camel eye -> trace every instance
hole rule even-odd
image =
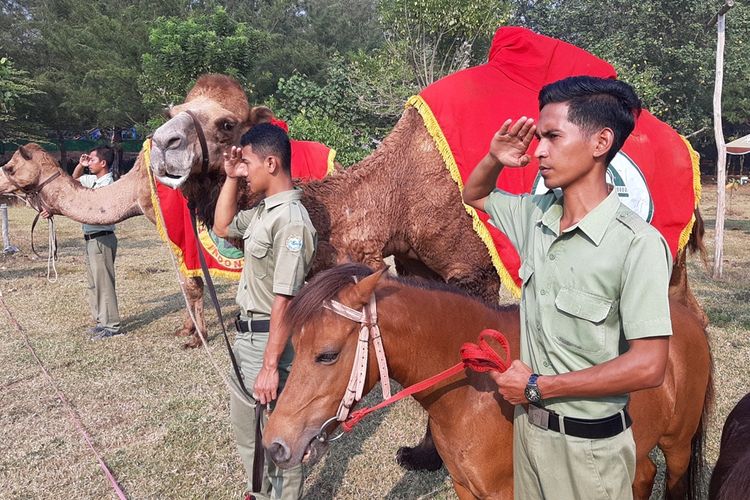
[[[337,360],[339,353],[335,352],[327,352],[319,354],[316,358],[316,363],[325,364],[333,364]]]
[[[229,121],[224,121],[222,124],[222,129],[225,131],[230,132],[235,128],[236,124],[235,122]]]

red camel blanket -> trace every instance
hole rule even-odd
[[[487,63],[452,74],[429,86],[406,103],[418,110],[435,142],[451,175],[461,190],[472,169],[486,153],[492,136],[507,118],[515,119],[523,115],[538,119],[538,93],[544,85],[569,76],[583,75],[616,78],[616,72],[610,64],[573,45],[517,27],[503,27],[495,33]],[[633,132],[608,168],[608,180],[618,192],[621,200],[659,230],[668,243],[673,255],[687,243],[694,219],[693,212],[700,198],[698,156],[686,140],[670,127],[644,110]],[[487,221],[487,215],[465,206],[474,221],[474,229],[484,241],[503,285],[516,295],[520,295],[519,256],[509,240]],[[520,169],[504,169],[498,180],[497,186],[511,193],[545,192],[546,188],[538,173],[538,162],[534,159],[527,167]],[[529,149],[534,151],[536,139]]]
[[[180,270],[184,275],[193,277],[202,276],[198,252],[192,229],[189,211],[187,207],[187,201],[179,189],[172,189],[158,182],[152,182],[152,202],[156,215],[157,227],[162,239],[169,244],[171,250],[178,259]],[[239,280],[243,265],[243,252],[223,239],[215,235],[212,230],[199,223],[198,228],[199,238],[209,270],[214,277],[223,277]],[[317,142],[291,140],[292,150],[292,176],[304,180],[321,179],[334,170],[335,151]],[[145,141],[144,146],[146,164],[150,164],[150,141]]]

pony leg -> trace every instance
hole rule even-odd
[[[467,489],[462,485],[455,480],[452,480],[453,486],[456,493],[459,499],[460,500],[474,500],[477,498]],[[429,426],[428,431],[429,433]]]
[[[426,431],[422,440],[416,447],[402,447],[398,449],[396,456],[397,463],[406,470],[422,470],[435,471],[441,468],[443,464],[443,460],[438,453],[432,438],[429,418],[428,421]]]
[[[685,499],[688,491],[688,470],[691,460],[691,448],[689,439],[670,446],[664,446],[662,449],[665,459],[667,468],[666,473],[665,495],[667,499]]]
[[[648,500],[651,494],[657,469],[655,465],[648,455],[647,453],[644,458],[638,461],[636,465],[636,473],[633,485],[633,496],[634,500]]]

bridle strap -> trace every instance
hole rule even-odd
[[[209,165],[209,155],[207,143],[204,132],[200,123],[196,115],[190,110],[184,110],[190,116],[192,120],[197,134],[201,149],[202,159],[202,174],[207,174]]]
[[[349,415],[354,404],[361,399],[368,367],[369,339],[372,339],[380,375],[381,387],[384,400],[391,397],[390,381],[386,358],[379,327],[377,323],[377,313],[375,297],[372,293],[368,304],[364,306],[362,310],[358,311],[334,300],[325,302],[323,307],[337,314],[360,324],[357,346],[353,365],[346,391],[339,406],[336,418],[340,421],[345,421]]]

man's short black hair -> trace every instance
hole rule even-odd
[[[97,147],[93,150],[96,152],[98,158],[105,161],[108,169],[111,169],[114,161],[114,150],[110,146],[105,145]]]
[[[609,164],[635,127],[635,122],[641,111],[641,102],[631,86],[623,81],[585,76],[574,76],[549,84],[542,88],[539,95],[539,110],[551,103],[568,103],[568,120],[585,132],[591,134],[603,128],[611,128],[615,134],[613,144],[606,158],[606,163]]]
[[[241,146],[251,145],[255,153],[262,157],[275,156],[280,160],[282,169],[287,175],[291,175],[291,147],[288,135],[279,127],[266,123],[262,123],[253,127],[242,136],[240,142]]]

